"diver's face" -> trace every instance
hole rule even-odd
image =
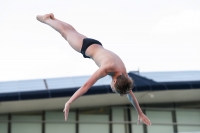
[[[115,82],[113,79],[110,85],[111,88],[113,92],[118,93],[115,88],[114,86]]]
[[[114,87],[114,82],[112,81],[110,85],[111,88],[113,92],[117,92],[116,91]]]

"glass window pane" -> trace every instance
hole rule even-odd
[[[8,115],[0,115],[0,121],[8,120]]]
[[[126,132],[125,129],[125,124],[113,124],[113,133],[122,133]]]
[[[85,122],[85,121],[90,122],[108,122],[108,115],[98,115],[90,114],[92,115],[88,114],[81,115],[83,114],[79,115],[79,120]]]
[[[160,133],[161,130],[162,132],[163,133],[172,133],[174,132],[173,125],[156,125],[156,123],[160,124],[165,123],[172,123],[172,112],[170,111],[152,111],[148,110],[147,109],[146,114],[150,120],[151,120],[152,124],[151,126],[147,126],[148,133]]]
[[[161,133],[162,130],[162,133],[174,133],[173,126],[169,125],[170,126],[166,125],[150,125],[152,126],[147,126],[148,133]]]
[[[132,124],[132,133],[143,133],[143,125],[142,124],[138,125]]]
[[[79,126],[79,133],[95,133],[93,132],[98,133],[109,133],[109,125],[107,124],[90,124],[92,123],[86,124],[80,123]]]
[[[178,123],[194,123],[195,124],[200,123],[200,111],[190,110],[176,110],[177,122]]]
[[[42,123],[40,122],[42,119],[42,115],[32,114],[27,115],[23,114],[25,115],[12,115],[12,117],[11,117],[13,121],[19,121],[17,122],[12,122],[11,127],[12,131],[11,129],[11,133],[41,133],[42,131]],[[38,122],[31,123],[27,122],[30,121],[36,121]]]
[[[79,133],[94,133],[95,130],[95,133],[109,133],[109,125],[108,123],[102,124],[97,123],[97,124],[94,122],[108,122],[109,120],[109,108],[97,108],[95,109],[90,109],[84,110],[80,110],[79,115],[79,121],[82,122],[90,122],[88,123],[80,123],[79,126]]]
[[[122,108],[118,107],[120,108],[113,107],[115,108],[112,108],[112,119],[113,121],[124,122],[125,118],[124,111],[124,107],[120,107]]]
[[[146,114],[153,124],[154,123],[172,123],[172,112],[170,111],[152,111],[148,110],[147,109]]]
[[[200,133],[200,127],[198,126],[178,126],[178,133]]]
[[[113,108],[112,109],[112,118],[113,122],[124,122],[125,120],[124,107],[120,107],[122,108],[118,107],[117,108],[115,107]],[[113,133],[121,133],[124,132],[122,133],[126,132],[126,128],[124,127],[127,125],[123,124],[113,124],[113,128],[112,126],[113,130]]]
[[[75,133],[76,124],[74,123],[59,123],[59,122],[57,123],[56,121],[59,121],[64,122],[64,115],[62,111],[49,111],[45,113],[45,116],[47,123],[45,123],[45,133],[58,133],[56,132],[63,133]],[[68,121],[75,121],[75,116],[76,118],[75,114],[76,116],[75,112],[69,112],[68,119]],[[50,122],[52,123],[48,123],[48,121]],[[54,120],[55,122],[53,122]]]
[[[200,122],[200,111],[196,110],[176,110],[177,122],[178,123],[193,124],[199,124]],[[187,132],[190,133],[200,133],[200,127],[198,126],[188,126],[178,125],[178,129],[179,133]]]
[[[8,123],[4,121],[8,120],[8,116],[6,115],[0,115],[0,133],[7,133],[8,131]]]
[[[64,121],[64,113],[61,111],[48,111],[46,112],[45,113],[45,117],[46,121]],[[75,112],[70,111],[68,115],[68,121],[75,121],[75,116],[76,118],[75,113]]]
[[[131,108],[131,121],[135,123],[133,124],[132,125],[132,133],[143,133],[143,125],[142,124],[138,125],[137,124],[138,120],[138,116],[136,110],[133,108]]]
[[[0,133],[7,133],[8,131],[8,123],[1,123],[0,121]]]

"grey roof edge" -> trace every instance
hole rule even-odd
[[[150,79],[156,82],[171,82],[188,81],[199,81],[200,79],[200,70],[195,70],[191,71],[164,71],[148,72],[144,72],[132,71],[129,73],[133,73],[146,78],[149,79]]]

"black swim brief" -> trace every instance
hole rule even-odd
[[[90,57],[85,55],[85,53],[88,47],[93,44],[98,44],[102,46],[102,44],[98,41],[94,39],[88,38],[84,38],[83,40],[82,49],[81,47],[81,52],[84,58],[90,58]]]

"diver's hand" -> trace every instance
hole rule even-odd
[[[151,123],[147,116],[142,113],[141,112],[138,116],[138,123],[136,124],[140,124],[140,121],[144,123],[149,126],[150,124],[151,126]]]
[[[67,121],[68,117],[69,110],[70,108],[70,104],[66,102],[64,110],[63,110],[65,118],[65,121]]]

